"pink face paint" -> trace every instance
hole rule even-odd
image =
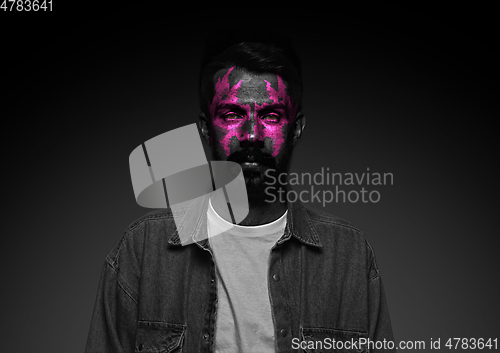
[[[215,83],[215,94],[211,104],[209,101],[209,110],[212,118],[213,124],[223,136],[217,138],[227,157],[231,152],[231,141],[235,142],[234,139],[240,141],[251,138],[250,134],[252,129],[256,138],[263,140],[269,139],[272,144],[272,156],[275,157],[279,154],[285,142],[285,131],[289,128],[289,124],[293,122],[297,108],[297,104],[293,105],[292,99],[286,92],[286,86],[281,77],[277,74],[278,89],[276,90],[272,87],[270,82],[266,80],[266,89],[269,103],[263,102],[259,105],[256,100],[250,103],[247,99],[244,104],[237,96],[242,84],[243,80],[239,81],[230,89],[229,76],[234,67],[231,67],[226,74]],[[216,118],[219,113],[217,109],[220,105],[229,103],[235,104],[245,112],[243,119],[227,120],[223,118]],[[285,115],[275,122],[267,121],[258,115],[261,110],[274,105],[279,105],[284,110]],[[260,95],[256,92],[256,99]],[[252,113],[252,105],[255,109]],[[231,112],[229,111],[223,113],[226,114]],[[249,130],[247,126],[251,126]],[[213,140],[211,144],[213,147]]]
[[[293,105],[291,97],[286,92],[286,86],[282,80],[281,76],[277,75],[278,85],[278,90],[275,90],[267,80],[265,80],[269,97],[274,102],[271,104],[277,104],[279,103],[284,105],[286,109],[288,117],[295,118],[297,108],[297,104]],[[282,120],[284,124],[267,124],[266,129],[267,134],[273,143],[273,149],[272,156],[275,157],[279,152],[285,142],[284,137],[284,130],[290,122]],[[259,110],[271,105],[264,102]]]
[[[241,86],[242,80],[241,80],[230,89],[229,76],[234,67],[231,67],[226,74],[215,83],[215,95],[211,103],[209,101],[209,111],[214,125],[227,132],[222,138],[220,142],[227,157],[230,155],[230,142],[233,137],[238,138],[236,124],[230,125],[218,121],[215,117],[216,108],[221,104],[223,100],[226,102],[237,103],[237,95],[239,87]],[[214,144],[212,140],[210,144]]]

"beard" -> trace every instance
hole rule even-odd
[[[277,182],[279,175],[288,171],[288,166],[290,159],[291,151],[285,151],[281,158],[277,159],[269,154],[264,153],[260,148],[252,147],[247,147],[243,149],[235,152],[230,155],[227,160],[237,163],[241,165],[246,162],[254,163],[258,163],[260,167],[254,168],[248,168],[242,167],[244,179],[246,185],[249,204],[253,206],[261,205],[274,199],[271,195],[278,196],[278,190],[285,187]]]
[[[271,183],[272,179],[268,178],[266,175],[267,168],[263,171],[243,170],[243,173],[247,191],[248,200],[251,205],[259,205],[264,203],[269,197],[269,195],[265,193],[268,186],[266,183]]]

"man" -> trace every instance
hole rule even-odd
[[[193,224],[193,243],[182,247],[170,208],[153,211],[131,224],[115,247],[106,258],[85,352],[248,352],[335,351],[368,351],[367,341],[394,340],[382,283],[372,250],[362,232],[348,222],[320,211],[307,208],[299,202],[291,203],[276,195],[287,187],[279,184],[267,189],[271,177],[288,171],[292,153],[305,128],[305,117],[302,112],[300,64],[287,45],[242,41],[205,60],[202,68],[200,86],[201,107],[200,130],[209,145],[215,160],[236,162],[242,167],[247,189],[249,213],[237,226],[218,212],[218,203],[211,199],[176,211],[186,223]]]

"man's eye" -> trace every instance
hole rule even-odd
[[[274,114],[270,114],[263,116],[262,119],[270,121],[277,121],[279,120],[279,116]]]
[[[234,120],[241,119],[242,117],[236,114],[232,113],[229,113],[224,116],[225,120]]]

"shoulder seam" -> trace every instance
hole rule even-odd
[[[126,281],[121,275],[120,273],[113,265],[108,263],[108,267],[109,265],[111,269],[116,274],[117,278],[117,282],[119,286],[128,297],[130,297],[135,304],[138,305],[138,300],[128,291],[132,292],[132,290],[125,287],[130,287]]]
[[[152,220],[156,221],[158,220],[162,220],[166,218],[172,218],[172,216],[168,214],[163,214],[159,215],[144,216],[139,219],[128,226],[123,233],[119,242],[116,249],[116,255],[112,258],[108,256],[108,260],[113,267],[119,260],[121,249],[126,238],[128,236],[138,227],[147,221]]]
[[[126,232],[132,231],[133,230],[143,223],[149,220],[161,220],[167,218],[172,218],[172,216],[168,214],[159,214],[161,215],[156,215],[144,216],[134,222],[126,228]]]
[[[374,280],[378,279],[380,276],[379,271],[378,273],[378,269],[376,275],[369,279],[368,282],[370,283]]]
[[[310,218],[316,221],[321,222],[334,224],[348,228],[363,233],[360,229],[355,226],[350,222],[337,216],[331,214],[327,212],[318,210],[314,208],[310,207],[304,207],[309,217]]]
[[[310,218],[316,221],[326,223],[338,225],[340,226],[354,230],[364,235],[363,231],[362,231],[358,228],[350,224],[346,224],[342,222],[347,222],[348,221],[339,222],[332,218],[331,220],[325,219],[320,219],[313,217],[315,216],[310,216]]]
[[[374,252],[371,246],[366,238],[365,237],[365,242],[367,245],[370,251],[372,256],[372,260],[376,273],[376,275],[370,279],[369,278],[369,282],[379,277],[380,273],[377,262],[376,261],[376,257]]]

